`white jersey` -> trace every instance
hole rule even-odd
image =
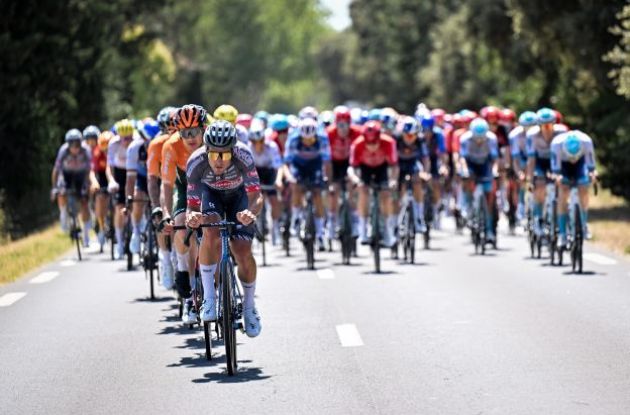
[[[535,126],[529,129],[526,134],[527,140],[527,153],[528,157],[532,157],[546,159],[550,159],[550,152],[551,140],[558,135],[568,131],[565,126],[558,124],[554,124],[553,127],[552,139],[548,141],[543,137],[540,126]]]
[[[250,142],[250,148],[254,158],[255,166],[258,168],[269,168],[278,169],[282,164],[282,160],[279,149],[275,142],[271,141],[264,141],[264,145],[261,153],[255,152],[255,147],[253,142]]]
[[[147,155],[148,141],[140,137],[136,137],[129,146],[127,150],[126,161],[126,169],[130,171],[136,171],[139,175],[143,176],[147,176]]]
[[[593,171],[595,167],[594,148],[592,140],[588,135],[578,130],[574,130],[574,131],[563,133],[554,138],[551,144],[551,168],[554,173],[559,173],[562,168],[562,163],[567,162],[571,162],[568,154],[564,150],[564,146],[567,139],[570,135],[577,135],[580,141],[582,152],[582,156],[580,159],[584,158],[585,165],[588,171]]]
[[[460,154],[468,163],[483,164],[498,159],[498,143],[496,135],[489,131],[486,135],[486,139],[482,141],[475,140],[471,131],[467,131],[460,137]]]
[[[109,166],[121,169],[126,169],[127,151],[127,147],[124,146],[120,137],[121,136],[116,135],[109,143],[107,157],[107,162]]]
[[[508,138],[509,140],[511,155],[515,157],[521,155],[525,157],[527,154],[527,128],[519,125],[510,131]]]

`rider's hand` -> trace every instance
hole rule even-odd
[[[398,184],[398,181],[396,180],[389,180],[388,185],[389,189],[393,190],[397,188]]]
[[[256,220],[256,215],[253,214],[250,210],[246,209],[236,214],[236,219],[244,225],[246,226],[252,223]]]
[[[167,235],[171,235],[173,232],[173,222],[171,218],[167,216],[160,221],[158,225],[158,232],[161,232]]]
[[[109,193],[114,193],[119,190],[119,186],[117,182],[113,181],[112,181],[108,183],[108,187],[107,188]]]
[[[202,212],[188,212],[186,218],[186,226],[190,228],[194,229],[198,228],[201,223],[202,216]]]
[[[442,176],[447,176],[448,174],[448,168],[445,166],[443,165],[439,167],[439,174]]]
[[[518,174],[518,180],[522,182],[523,181],[524,181],[526,177],[524,172],[523,171],[519,171]]]
[[[429,173],[422,171],[419,175],[422,181],[429,182],[427,181],[431,180],[431,177]]]
[[[276,180],[275,185],[279,192],[282,192],[284,186],[282,180]]]

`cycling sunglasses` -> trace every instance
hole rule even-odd
[[[180,135],[183,139],[190,139],[195,137],[201,135],[203,131],[202,128],[198,127],[194,127],[192,128],[186,128],[179,131]]]
[[[224,152],[208,151],[208,156],[212,161],[216,161],[220,158],[224,161],[228,161],[232,159],[232,151]]]

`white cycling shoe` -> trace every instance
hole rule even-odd
[[[210,301],[206,299],[204,300],[200,310],[201,314],[201,319],[206,322],[216,321],[217,318],[216,305],[214,301]]]
[[[131,237],[129,250],[130,249],[131,254],[139,254],[140,252],[140,235],[134,232],[133,232]]]
[[[192,300],[185,300],[183,309],[182,318],[182,323],[188,325],[194,324],[197,323],[197,314],[194,308]]]
[[[243,310],[245,330],[246,335],[251,338],[256,337],[260,334],[262,328],[261,323],[261,319],[255,307]]]

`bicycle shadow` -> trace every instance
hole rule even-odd
[[[561,273],[566,276],[579,277],[589,277],[604,276],[608,275],[607,273],[594,271],[590,270],[582,271],[582,273],[576,273],[571,270],[568,270]]]
[[[193,379],[192,383],[208,383],[213,382],[225,384],[230,384],[264,380],[271,378],[271,375],[265,375],[261,368],[257,367],[240,367],[234,376],[229,376],[224,365],[224,369],[220,372],[212,372],[204,374],[202,378]],[[222,359],[214,361],[213,362],[225,365],[225,355]],[[251,363],[251,361],[248,360],[244,361],[238,361],[239,365],[246,363]]]
[[[173,301],[174,299],[173,297],[169,296],[167,297],[154,297],[156,298],[152,299],[149,297],[140,297],[129,301],[129,303],[163,303],[169,301]]]
[[[379,276],[396,275],[400,275],[401,273],[397,271],[389,270],[382,270],[378,273],[373,270],[369,271],[364,271],[360,273],[364,275],[375,276]]]

